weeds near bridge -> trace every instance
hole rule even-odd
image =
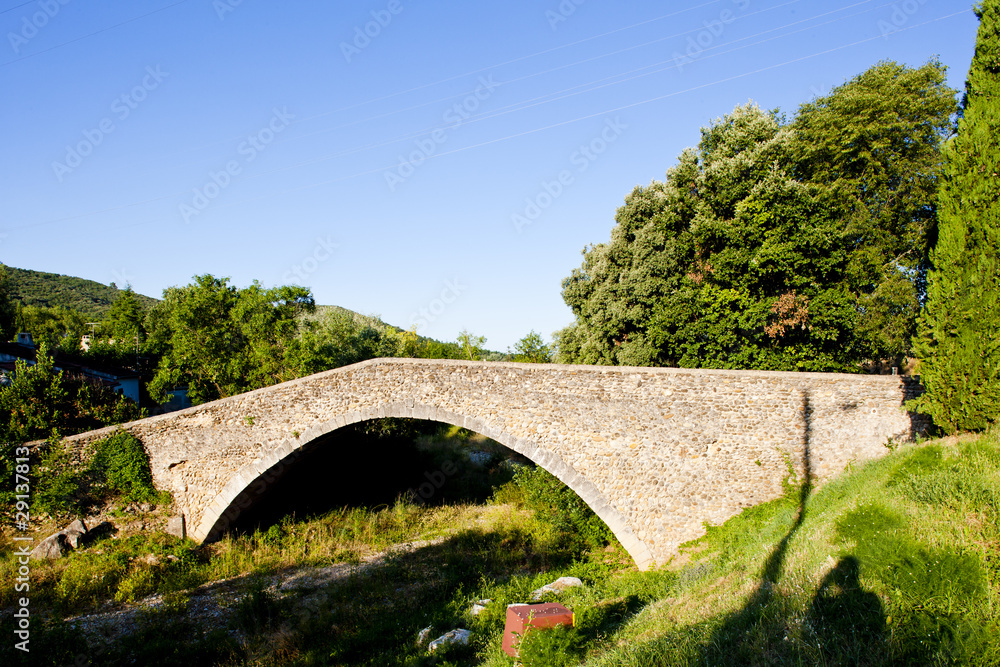
[[[169,493],[157,492],[153,485],[148,456],[139,440],[127,432],[118,431],[94,444],[84,464],[77,463],[60,438],[54,437],[41,447],[37,490],[34,495],[33,513],[62,517],[83,512],[89,508],[111,500],[120,504],[142,502],[169,505],[172,501]]]

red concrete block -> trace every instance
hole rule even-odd
[[[570,610],[562,605],[553,603],[511,606],[507,609],[502,648],[510,656],[517,657],[517,644],[529,628],[543,629],[563,625],[571,628],[574,624],[574,615]]]

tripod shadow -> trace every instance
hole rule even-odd
[[[709,664],[768,664],[774,656],[773,648],[781,649],[784,642],[787,615],[790,611],[777,590],[777,585],[783,573],[789,543],[801,527],[806,517],[806,505],[813,486],[810,445],[812,411],[809,392],[805,390],[802,401],[803,429],[803,481],[798,493],[798,507],[794,523],[774,548],[765,563],[758,584],[742,609],[734,613],[714,632],[705,649],[703,656]]]

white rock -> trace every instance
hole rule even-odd
[[[467,645],[471,631],[464,629],[456,629],[447,633],[436,639],[429,644],[428,650],[432,652],[444,646],[454,644]]]
[[[432,630],[432,626],[429,626],[419,631],[416,642],[418,646],[422,645],[427,641]]]
[[[81,519],[77,519],[62,531],[66,538],[66,542],[74,549],[78,548],[83,542],[88,531],[86,526]]]
[[[485,611],[487,606],[491,601],[491,599],[482,599],[473,604],[471,611],[472,616],[476,616]]]
[[[585,584],[579,578],[573,577],[561,577],[553,582],[533,591],[532,596],[532,601],[538,601],[547,593],[559,593],[569,588],[576,587],[581,587]]]
[[[38,560],[54,559],[62,557],[69,547],[66,541],[66,537],[63,532],[59,532],[48,537],[41,541],[30,553],[30,558]]]

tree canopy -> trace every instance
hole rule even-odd
[[[163,301],[150,313],[150,349],[160,354],[160,362],[150,387],[151,395],[162,396],[166,390],[187,385],[189,396],[196,402],[208,401],[277,383],[297,376],[289,357],[292,342],[298,332],[298,315],[316,308],[311,294],[307,288],[288,286],[265,289],[256,281],[249,287],[240,289],[229,284],[228,278],[217,278],[208,274],[195,277],[195,282],[184,287],[165,289]]]
[[[532,363],[547,363],[552,361],[552,350],[550,346],[546,344],[540,334],[532,330],[531,332],[516,343],[512,352],[509,353],[513,361],[517,362]]]
[[[120,291],[102,323],[102,331],[103,337],[113,339],[119,344],[127,346],[134,345],[141,345],[146,338],[145,323],[146,311],[143,304],[138,298],[129,285],[124,290]]]
[[[907,352],[924,287],[929,233],[935,218],[934,189],[941,162],[940,146],[948,132],[956,105],[955,91],[946,86],[944,67],[935,61],[915,70],[892,62],[881,63],[824,96],[802,106],[793,122],[751,103],[740,106],[702,130],[698,148],[685,150],[663,180],[635,188],[618,210],[609,242],[585,248],[583,265],[563,282],[563,297],[576,316],[575,323],[557,334],[558,361],[576,363],[796,370],[855,370],[861,361],[900,357]]]

